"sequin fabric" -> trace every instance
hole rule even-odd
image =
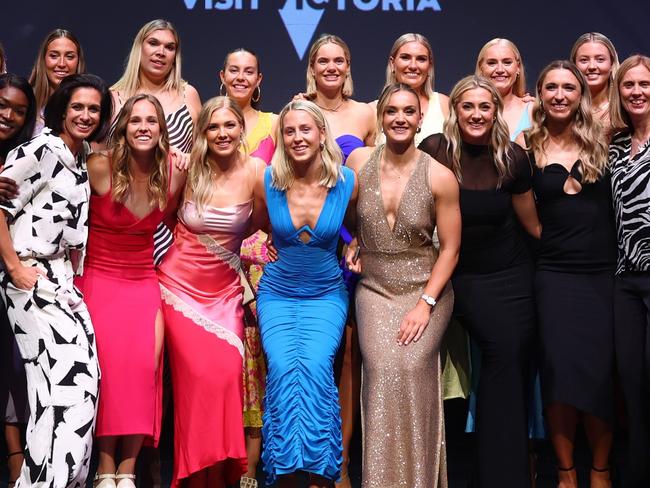
[[[359,173],[358,234],[361,247],[362,276],[357,289],[356,302],[359,336],[363,362],[362,406],[363,438],[363,463],[362,488],[420,488],[447,488],[447,477],[443,406],[440,376],[440,344],[453,308],[453,291],[448,283],[432,313],[430,322],[421,339],[406,346],[398,346],[396,339],[401,320],[416,304],[429,277],[437,256],[432,240],[435,223],[435,204],[429,185],[429,168],[433,160],[422,152],[400,200],[394,228],[390,228],[385,214],[380,186],[380,163],[383,146],[379,146]]]

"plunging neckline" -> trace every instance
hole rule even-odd
[[[111,198],[111,203],[120,205],[124,209],[129,213],[134,220],[138,223],[146,219],[156,212],[156,210],[160,210],[158,206],[156,205],[146,214],[144,216],[140,217],[135,213],[126,205],[122,202],[116,201]],[[112,188],[102,195],[96,194],[96,196],[101,199],[105,199],[106,197],[110,197],[111,195]]]
[[[400,216],[402,212],[401,211],[404,195],[411,183],[412,177],[416,170],[422,156],[421,154],[417,159],[415,164],[408,177],[406,184],[398,201],[398,205],[395,214],[395,220],[392,227],[391,226],[387,216],[386,207],[382,190],[381,181],[381,158],[385,149],[385,146],[378,151],[377,162],[377,176],[378,194],[384,219],[384,221],[393,236]]]
[[[331,193],[332,188],[328,188],[327,192],[314,226],[313,229],[309,224],[305,224],[299,228],[297,228],[292,216],[287,198],[286,191],[283,192],[283,200],[291,226],[294,230],[293,237],[297,237],[302,244],[307,245],[312,242],[313,238],[317,236],[316,229],[318,229]],[[300,233],[308,231],[310,235],[310,239],[306,242],[300,238]]]

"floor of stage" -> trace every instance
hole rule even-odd
[[[447,449],[449,480],[449,488],[468,488],[472,473],[473,446],[474,436],[463,432],[466,410],[466,402],[461,400],[445,401],[446,417]],[[552,450],[549,441],[536,441],[536,449],[538,457],[538,473],[537,488],[556,488],[556,467]],[[588,488],[590,460],[589,451],[584,436],[579,429],[578,441],[576,456],[576,464],[581,482],[580,487]],[[168,487],[171,476],[172,448],[171,441],[169,434],[171,425],[168,421],[165,429],[168,434],[161,439],[163,487]],[[360,439],[357,434],[354,443],[350,471],[353,488],[360,488]],[[622,457],[622,440],[618,435],[612,457],[613,464]],[[5,487],[7,476],[4,462],[0,462],[0,487]],[[4,443],[2,445],[1,460],[5,460]],[[260,487],[263,487],[261,472],[259,476]],[[88,487],[92,486],[89,480]]]

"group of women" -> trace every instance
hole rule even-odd
[[[545,418],[557,459],[559,488],[579,486],[573,454],[577,422],[582,419],[592,452],[590,487],[611,487],[610,456],[614,425],[614,382],[620,385],[627,413],[628,459],[622,475],[626,488],[650,483],[649,358],[650,229],[646,220],[650,172],[650,58],[636,54],[619,65],[614,45],[600,33],[579,37],[566,61],[553,61],[539,75],[534,98],[527,94],[523,59],[512,41],[494,38],[479,51],[474,74],[459,80],[448,97],[433,90],[433,50],[424,35],[403,34],[388,54],[385,87],[375,103],[353,101],[350,50],[343,40],[331,34],[318,37],[309,52],[306,87],[276,115],[259,111],[262,77],[259,58],[251,50],[235,49],[224,59],[219,95],[201,105],[197,91],[182,78],[180,39],[171,23],[155,19],[137,33],[122,77],[110,88],[98,77],[85,73],[82,47],[70,32],[58,29],[45,38],[29,81],[12,74],[0,74],[0,209],[0,254],[2,258],[3,340],[9,381],[6,408],[9,476],[15,486],[82,486],[88,474],[94,438],[98,453],[96,488],[135,487],[136,461],[144,445],[157,446],[165,404],[162,389],[171,386],[174,411],[174,486],[258,486],[254,475],[261,456],[268,483],[298,487],[301,472],[307,473],[310,487],[349,487],[349,446],[361,397],[363,439],[362,486],[447,487],[443,399],[466,390],[445,380],[456,365],[441,361],[441,348],[466,347],[446,331],[450,322],[462,325],[479,349],[473,360],[477,487],[533,486],[528,453],[529,407],[534,375],[531,359],[538,354]]]

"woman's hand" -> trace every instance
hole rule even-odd
[[[348,269],[354,273],[359,274],[362,272],[362,268],[361,261],[359,258],[360,248],[354,240],[348,247],[346,252],[345,261]]]
[[[33,267],[25,266],[21,263],[13,270],[9,273],[11,280],[15,287],[24,290],[31,290],[35,286],[39,276],[45,276],[46,272],[37,267]]]
[[[429,323],[431,311],[431,307],[422,300],[418,300],[418,302],[414,308],[408,312],[402,321],[397,336],[397,341],[399,345],[407,345],[412,341],[416,342],[419,340]]]
[[[278,253],[276,248],[274,247],[271,233],[268,233],[267,236],[265,243],[267,251],[267,255],[269,259],[270,262],[274,262],[278,260]]]
[[[293,98],[292,101],[309,100],[307,93],[303,92],[301,92],[293,96]]]
[[[185,171],[189,168],[190,162],[190,153],[185,153],[174,147],[170,147],[170,153],[174,159],[174,163],[177,169],[181,171]]]
[[[18,187],[16,183],[13,179],[5,177],[0,176],[0,201],[5,201],[10,200],[14,198],[18,195]],[[0,166],[0,171],[2,169]]]

